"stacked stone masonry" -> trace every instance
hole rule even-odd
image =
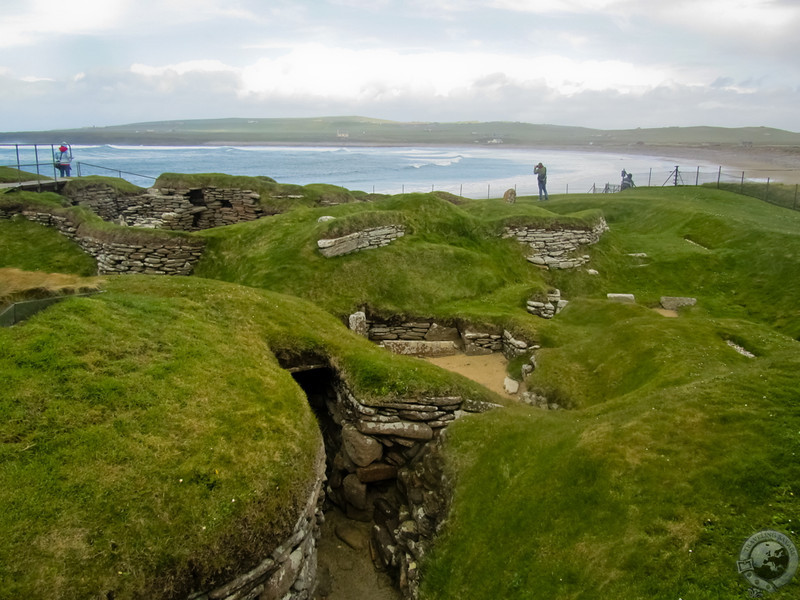
[[[595,226],[585,229],[549,229],[526,226],[510,226],[505,228],[502,238],[514,238],[532,248],[534,252],[526,259],[532,263],[548,269],[560,269],[575,268],[583,265],[590,259],[588,255],[574,256],[580,247],[597,243],[604,232],[609,229],[605,219],[601,219]]]
[[[328,484],[326,490],[328,498],[345,512],[349,518],[373,523],[370,545],[373,556],[379,565],[393,573],[405,598],[418,598],[418,563],[431,546],[435,535],[441,528],[446,518],[451,490],[449,483],[443,478],[438,450],[446,426],[468,412],[483,412],[497,406],[453,396],[413,398],[402,398],[377,406],[369,406],[360,402],[342,381],[337,381],[327,404],[329,412],[341,436],[332,443],[328,440]]]
[[[144,194],[133,196],[120,193],[110,186],[102,184],[85,187],[71,195],[71,201],[89,208],[103,219],[127,226],[189,231],[197,231],[262,218],[266,214],[260,204],[260,195],[250,190],[211,187],[187,189],[151,188]]]
[[[290,536],[267,557],[263,558],[254,568],[217,588],[192,594],[186,600],[310,600],[313,596],[317,581],[317,542],[323,517],[322,506],[324,495],[323,487],[325,476],[325,447],[320,444],[315,465],[316,478],[310,487],[305,506],[298,519]]]
[[[401,225],[388,225],[379,227],[370,228],[337,238],[321,239],[317,242],[321,254],[327,258],[345,255],[364,250],[382,247],[405,235],[405,227]]]
[[[547,319],[551,319],[562,310],[569,302],[561,298],[560,290],[556,289],[547,293],[546,298],[542,299],[533,298],[528,300],[526,304],[527,311],[532,314]]]
[[[145,241],[107,241],[96,238],[90,233],[83,233],[70,215],[57,215],[35,210],[22,210],[20,214],[26,219],[57,229],[60,233],[73,240],[86,252],[97,260],[99,274],[133,274],[190,275],[201,256],[204,248],[204,240],[196,239],[158,237]],[[11,218],[12,214],[4,214],[5,218]]]
[[[363,313],[356,313],[349,318],[350,328],[358,331],[373,341],[380,343],[395,353],[418,355],[435,354],[451,354],[457,352],[463,352],[468,355],[486,355],[496,352],[502,352],[509,360],[529,350],[529,343],[514,338],[511,333],[501,328],[490,330],[479,330],[471,326],[460,327],[439,324],[431,320],[421,320],[394,323],[373,319],[367,319]],[[426,350],[427,345],[433,345],[434,351]]]

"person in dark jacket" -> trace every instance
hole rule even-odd
[[[548,194],[546,187],[547,179],[547,170],[545,166],[540,162],[534,167],[534,172],[537,176],[539,193],[539,199],[540,201],[549,199]]]

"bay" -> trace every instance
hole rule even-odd
[[[602,189],[607,183],[618,186],[622,168],[633,174],[636,184],[658,186],[672,183],[672,174],[681,161],[675,158],[616,153],[492,147],[340,147],[298,146],[72,146],[74,158],[73,175],[104,175],[119,176],[141,187],[150,187],[161,173],[221,173],[252,176],[266,175],[281,183],[300,184],[325,183],[370,193],[393,194],[418,192],[445,191],[471,198],[500,197],[508,188],[514,188],[518,195],[538,195],[538,187],[532,166],[541,161],[548,168],[548,191],[552,194],[589,192],[595,187]],[[0,165],[16,166],[15,147],[0,147]],[[32,148],[21,147],[21,164],[36,164]],[[681,183],[695,184],[695,165],[687,165]],[[716,180],[716,166],[704,169],[702,182]],[[48,148],[39,146],[39,162],[45,162],[42,155]],[[53,176],[44,169],[42,174]]]

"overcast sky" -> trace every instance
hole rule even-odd
[[[765,125],[800,132],[800,0],[33,0],[0,0],[0,131],[31,130],[178,119],[236,117],[262,118],[355,115],[402,121],[513,121],[612,128],[706,125],[733,127]]]

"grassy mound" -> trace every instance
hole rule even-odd
[[[100,185],[111,188],[121,195],[134,195],[144,193],[145,189],[135,185],[119,177],[113,177],[93,175],[71,179],[66,183],[63,192],[68,197],[79,194],[85,189],[95,187]]]
[[[13,183],[22,181],[49,180],[53,178],[41,175],[40,175],[11,167],[0,166],[0,183]]]
[[[292,184],[280,184],[270,177],[262,176],[236,176],[218,173],[192,174],[163,173],[152,186],[156,188],[190,189],[210,187],[249,190],[259,193],[261,206],[270,214],[281,213],[294,208],[305,206],[315,206],[321,204],[335,204],[353,202],[365,199],[368,195],[363,192],[354,192],[341,187],[327,184],[311,184],[304,186]]]
[[[175,598],[209,585],[254,564],[288,534],[305,499],[320,433],[303,393],[275,358],[294,354],[328,357],[361,396],[379,401],[400,394],[461,393],[480,400],[493,397],[478,386],[417,359],[393,357],[344,329],[340,322],[303,301],[230,284],[193,278],[110,277],[105,295],[69,299],[31,318],[22,326],[0,330],[0,370],[5,376],[0,398],[0,453],[0,530],[0,578],[3,597],[87,598],[112,593],[115,598]]]
[[[799,314],[796,309],[799,237],[799,215],[725,192],[689,190],[648,190],[600,198],[572,197],[553,203],[551,209],[568,213],[600,205],[612,228],[591,252],[598,273],[554,272],[551,279],[572,302],[555,320],[539,325],[541,348],[529,386],[573,410],[552,413],[520,407],[458,422],[449,429],[448,457],[457,488],[450,522],[424,569],[422,598],[474,598],[745,598],[749,584],[736,573],[736,561],[744,540],[761,529],[777,529],[797,540],[797,515],[800,511],[799,410],[797,390]],[[682,310],[679,319],[668,319],[649,309],[661,295],[697,296],[698,306]],[[639,305],[613,305],[604,299],[606,292],[635,293]],[[798,581],[776,593],[776,597],[796,597]]]
[[[528,250],[518,242],[499,238],[504,223],[587,225],[597,218],[597,212],[575,217],[558,215],[529,204],[507,205],[503,203],[475,201],[458,206],[434,194],[412,194],[385,198],[373,202],[294,211],[272,218],[199,233],[207,240],[206,251],[196,270],[199,275],[265,288],[310,299],[336,314],[347,314],[366,305],[377,313],[458,318],[509,323],[526,321],[525,299],[547,288],[541,272],[524,260]],[[406,226],[406,236],[375,252],[364,252],[327,260],[317,249],[317,240],[345,235],[358,229],[392,223]],[[324,215],[334,216],[336,220],[319,223],[318,218]]]
[[[60,273],[29,272],[14,268],[0,268],[0,309],[14,302],[33,299],[46,298],[98,291],[102,284],[102,280]]]
[[[634,292],[639,303],[656,306],[661,296],[689,296],[698,298],[698,307],[709,315],[740,318],[767,324],[796,339],[800,336],[800,319],[795,300],[800,294],[800,280],[795,276],[800,270],[800,213],[775,207],[754,199],[724,191],[700,188],[679,188],[664,190],[638,188],[630,192],[608,196],[600,200],[584,196],[567,197],[551,206],[552,210],[569,213],[599,205],[612,228],[592,250],[592,267],[600,272],[599,277],[585,273],[554,272],[552,281],[568,297],[604,297],[607,292]]]
[[[3,242],[0,246],[0,265],[30,271],[38,270],[53,273],[60,273],[87,276],[95,274],[97,270],[96,261],[82,251],[76,243],[63,236],[53,229],[20,218],[11,220],[0,219],[0,238]]]
[[[492,322],[522,330],[542,345],[529,386],[571,410],[546,412],[521,405],[459,420],[448,428],[446,454],[456,488],[450,517],[432,555],[422,564],[424,599],[745,598],[748,586],[735,569],[740,547],[751,534],[770,527],[795,538],[800,492],[800,411],[798,407],[800,214],[722,190],[695,188],[634,189],[620,194],[553,197],[546,210],[523,197],[513,206],[499,200],[454,202],[434,194],[414,194],[320,208],[311,204],[277,216],[196,234],[208,244],[196,278],[113,277],[101,297],[67,300],[11,330],[0,331],[0,370],[8,376],[1,393],[0,502],[5,540],[0,547],[1,589],[19,597],[48,594],[79,598],[114,589],[122,597],[169,597],[192,588],[192,581],[215,581],[236,564],[247,565],[284,530],[318,436],[303,395],[277,363],[299,356],[328,359],[364,401],[375,404],[402,394],[455,393],[478,399],[495,399],[488,391],[417,359],[392,356],[346,330],[335,317],[365,306],[384,313]],[[525,248],[497,236],[510,223],[592,226],[603,215],[612,229],[589,251],[595,271],[540,271],[524,260]],[[326,260],[317,252],[316,240],[386,223],[404,224],[408,235],[381,249]],[[525,298],[554,286],[571,302],[553,321],[526,314]],[[662,296],[691,296],[698,302],[670,320],[652,310]],[[46,253],[25,263],[21,243],[0,256],[16,268],[51,270]],[[43,229],[12,221],[0,226],[35,245]],[[635,306],[608,303],[610,292],[635,294]],[[774,596],[794,598],[800,585],[794,580]]]

